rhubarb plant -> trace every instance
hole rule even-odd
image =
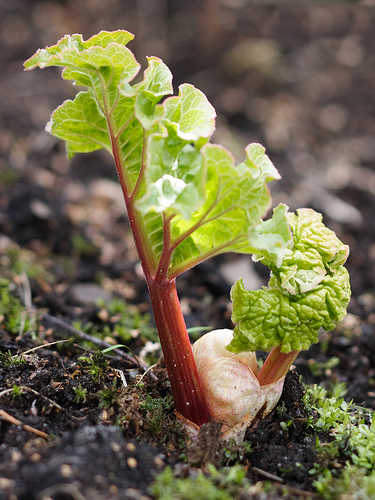
[[[215,128],[215,111],[203,93],[190,84],[180,85],[177,95],[173,95],[172,73],[158,57],[147,57],[147,67],[139,77],[140,65],[127,46],[134,36],[123,30],[112,32],[103,31],[85,41],[79,34],[64,37],[55,45],[37,51],[25,64],[26,70],[54,66],[62,67],[62,77],[83,88],[73,100],[67,100],[55,110],[46,128],[50,133],[66,142],[68,157],[104,148],[112,155],[122,189],[129,221],[150,295],[152,306],[177,411],[187,420],[199,426],[211,419],[221,420],[229,428],[233,428],[249,414],[255,415],[270,411],[279,397],[285,375],[299,351],[317,341],[319,328],[330,329],[343,318],[350,295],[349,278],[343,265],[349,251],[322,222],[319,214],[305,208],[291,215],[285,205],[276,206],[270,219],[263,220],[272,205],[268,183],[281,177],[260,144],[251,144],[245,149],[246,159],[237,165],[228,149],[209,142]],[[225,252],[247,253],[271,268],[269,287],[256,291],[246,291],[241,280],[232,289],[234,330],[211,332],[202,337],[192,349],[177,295],[175,280],[181,273],[207,259]],[[259,372],[254,352],[257,348],[271,352]],[[236,369],[245,367],[243,375],[235,375]],[[237,394],[233,389],[234,385],[243,391]],[[238,400],[248,401],[242,408]],[[250,385],[244,391],[241,384]]]

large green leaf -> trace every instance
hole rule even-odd
[[[130,192],[135,185],[142,167],[142,161],[146,135],[149,129],[156,125],[164,113],[163,107],[156,105],[163,96],[172,93],[172,75],[164,63],[158,58],[148,58],[148,67],[145,71],[143,81],[131,87],[131,82],[139,72],[140,65],[130,50],[125,46],[134,36],[125,31],[109,32],[103,31],[85,42],[80,35],[66,36],[55,45],[39,51],[25,63],[26,70],[38,66],[42,68],[49,66],[64,66],[63,77],[70,80],[74,80],[76,84],[87,87],[87,91],[79,93],[73,101],[68,100],[53,113],[48,129],[52,134],[66,141],[69,159],[76,153],[92,151],[101,148],[106,149],[115,156],[114,148],[119,150],[123,172]]]
[[[68,100],[66,101],[54,111],[52,118],[46,127],[46,130],[55,136],[66,141],[67,147],[68,157],[72,158],[76,152],[89,152],[103,148],[112,154],[111,144],[106,119],[100,111],[91,93],[87,91],[83,91],[78,93],[74,101]]]
[[[42,68],[53,66],[64,66],[63,77],[69,80],[74,80],[76,84],[90,88],[97,100],[103,108],[107,99],[107,105],[113,106],[118,94],[118,85],[130,82],[139,72],[140,66],[132,53],[126,46],[128,42],[134,38],[132,34],[125,31],[109,32],[103,31],[84,42],[81,35],[68,35],[63,38],[55,45],[37,51],[35,55],[25,62],[25,69],[32,69],[38,66]]]
[[[54,135],[66,141],[69,159],[79,152],[88,152],[103,148],[112,153],[117,166],[127,202],[137,209],[138,230],[144,233],[141,239],[154,272],[162,253],[164,270],[171,279],[195,264],[211,256],[228,251],[260,254],[260,258],[282,259],[290,241],[285,207],[278,207],[270,221],[262,221],[270,206],[271,201],[267,183],[280,176],[260,144],[251,144],[246,149],[246,160],[236,167],[230,153],[220,146],[207,143],[215,129],[215,111],[204,94],[189,83],[181,85],[177,96],[169,97],[161,103],[162,97],[172,94],[172,75],[166,65],[157,57],[149,57],[142,81],[133,82],[141,67],[126,45],[134,36],[125,31],[108,32],[102,31],[85,42],[80,35],[66,36],[55,45],[39,51],[25,63],[25,68],[63,66],[63,77],[87,88],[78,93],[74,100],[65,101],[53,114],[47,128]]]

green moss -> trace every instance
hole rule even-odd
[[[20,247],[12,242],[6,249],[0,260],[0,271],[4,277],[11,278],[15,275],[20,275],[25,273],[29,279],[42,278],[48,282],[53,282],[54,278],[50,270],[53,265],[52,261],[45,259],[42,263],[38,258],[34,252]]]
[[[212,465],[208,465],[209,473],[205,476],[200,470],[195,477],[189,478],[178,478],[174,477],[172,469],[168,467],[161,473],[157,476],[152,488],[152,492],[156,500],[232,500],[241,488],[248,486],[249,482],[245,479],[246,471],[239,465],[223,469],[219,471]]]
[[[107,303],[103,300],[98,300],[96,304],[99,309],[97,315],[97,321],[93,322],[91,321],[83,324],[80,320],[72,323],[73,328],[106,341],[107,337],[116,339],[118,343],[124,346],[128,346],[136,340],[140,340],[142,344],[146,344],[147,340],[154,343],[158,342],[158,335],[155,327],[151,325],[150,315],[146,313],[141,313],[136,305],[128,304],[123,298],[115,298]],[[160,353],[157,349],[157,357],[153,358],[147,357],[146,360],[149,364],[153,364],[158,360]],[[83,347],[92,348],[91,342],[81,340],[80,342]]]
[[[120,392],[117,387],[117,381],[116,378],[111,386],[104,387],[101,391],[98,392],[99,399],[100,397],[99,407],[104,409],[106,410],[110,409],[119,398],[120,396]]]
[[[166,418],[166,414],[167,415],[172,413],[174,408],[174,404],[172,396],[167,396],[163,398],[155,398],[148,394],[147,394],[144,400],[140,404],[140,408],[144,414],[147,420],[147,424],[152,433],[156,435],[160,433],[162,429],[162,425]]]
[[[83,388],[80,382],[78,386],[79,387],[73,387],[73,391],[75,392],[74,402],[79,404],[80,403],[86,403],[87,399],[87,388]]]
[[[19,334],[36,328],[37,322],[37,317],[33,311],[30,311],[22,305],[21,300],[16,297],[15,292],[15,285],[9,280],[1,277],[0,282],[0,324],[9,332],[15,334]]]
[[[16,184],[19,178],[19,175],[15,169],[7,166],[3,169],[0,170],[0,185],[4,187],[10,187]]]
[[[340,363],[340,359],[334,356],[324,362],[318,362],[314,360],[309,360],[311,361],[307,364],[312,374],[316,377],[321,377],[325,374],[327,370],[330,370],[335,367]]]
[[[79,357],[80,366],[83,371],[87,371],[91,376],[94,382],[98,382],[100,378],[104,376],[108,372],[109,364],[104,355],[101,351],[99,351],[89,356],[83,356]]]
[[[23,391],[22,390],[18,385],[14,384],[13,383],[12,394],[12,399],[15,400],[21,397]]]
[[[158,336],[155,328],[150,325],[150,315],[146,313],[144,314],[140,313],[139,308],[136,306],[129,304],[122,298],[115,298],[108,303],[106,303],[100,299],[97,303],[98,307],[107,311],[109,315],[111,323],[113,323],[112,331],[122,342],[127,343],[136,337],[141,337],[144,339],[154,342],[158,342]]]
[[[21,355],[12,355],[9,349],[7,352],[1,352],[0,350],[0,363],[4,365],[2,366],[18,365],[24,363],[25,363],[25,358]]]
[[[375,486],[375,418],[373,413],[366,409],[347,402],[335,396],[327,397],[327,391],[323,388],[316,385],[308,389],[305,398],[306,407],[310,410],[310,419],[309,424],[317,431],[323,431],[327,433],[325,438],[317,439],[317,461],[310,473],[314,478],[314,486],[321,498],[329,500],[339,499],[341,494],[352,495],[344,498],[374,498]],[[315,419],[311,416],[315,414]]]
[[[97,245],[96,245],[90,240],[81,235],[82,234],[77,234],[72,236],[72,244],[74,249],[80,256],[85,257],[91,257],[95,256],[99,253],[99,249]]]

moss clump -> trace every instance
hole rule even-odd
[[[310,473],[314,478],[314,487],[322,499],[331,500],[342,498],[375,498],[375,418],[373,413],[366,409],[347,402],[342,398],[328,397],[325,388],[315,385],[307,390],[306,397],[306,404],[318,417],[309,423],[317,431],[323,431],[328,433],[328,439],[321,440],[317,438],[317,461]]]
[[[212,465],[208,465],[208,475],[204,475],[200,470],[196,476],[191,478],[176,478],[173,474],[172,470],[169,466],[161,473],[157,476],[152,488],[152,492],[157,500],[232,500],[241,488],[249,487],[249,481],[245,478],[246,472],[239,464],[230,468],[225,468],[219,471]]]
[[[37,326],[37,317],[34,311],[30,310],[23,306],[21,300],[16,297],[15,291],[16,287],[11,281],[5,278],[0,278],[0,323],[7,332],[14,334],[22,334],[27,331],[34,330]]]

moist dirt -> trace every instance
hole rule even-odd
[[[197,470],[207,471],[210,463],[220,469],[240,462],[253,485],[268,481],[272,486],[267,498],[314,498],[313,478],[309,472],[317,458],[315,449],[316,435],[307,422],[315,417],[304,405],[304,384],[320,384],[330,391],[345,384],[345,399],[370,410],[375,410],[375,247],[374,240],[375,202],[375,78],[374,49],[375,8],[372,2],[248,2],[221,0],[216,2],[132,1],[26,1],[0,2],[0,266],[2,279],[0,291],[9,290],[26,311],[16,326],[0,316],[0,500],[130,500],[154,498],[150,487],[156,475],[170,465],[176,477],[197,477]],[[215,140],[229,147],[240,161],[248,142],[261,142],[283,177],[272,189],[274,204],[284,202],[293,210],[307,205],[323,213],[325,223],[352,249],[348,262],[353,292],[347,318],[331,333],[322,333],[320,342],[298,356],[276,410],[246,432],[244,445],[222,442],[217,422],[204,425],[196,439],[189,437],[175,414],[169,383],[157,341],[147,289],[140,269],[111,158],[99,152],[66,160],[64,146],[43,131],[52,110],[75,93],[54,69],[24,73],[21,64],[39,48],[54,43],[66,33],[83,32],[85,39],[102,29],[121,29],[137,34],[132,48],[140,61],[146,55],[160,55],[175,73],[175,88],[182,82],[193,83],[206,93],[218,112]],[[231,328],[229,291],[235,279],[243,275],[249,288],[267,284],[267,270],[245,258],[228,254],[205,263],[179,277],[178,288],[187,327]],[[239,492],[238,499],[264,498],[264,491]],[[128,310],[108,310],[113,299],[127,305]],[[346,458],[338,456],[327,467],[341,467]],[[98,350],[125,343],[99,357]],[[329,442],[330,436],[322,434],[319,441]]]

